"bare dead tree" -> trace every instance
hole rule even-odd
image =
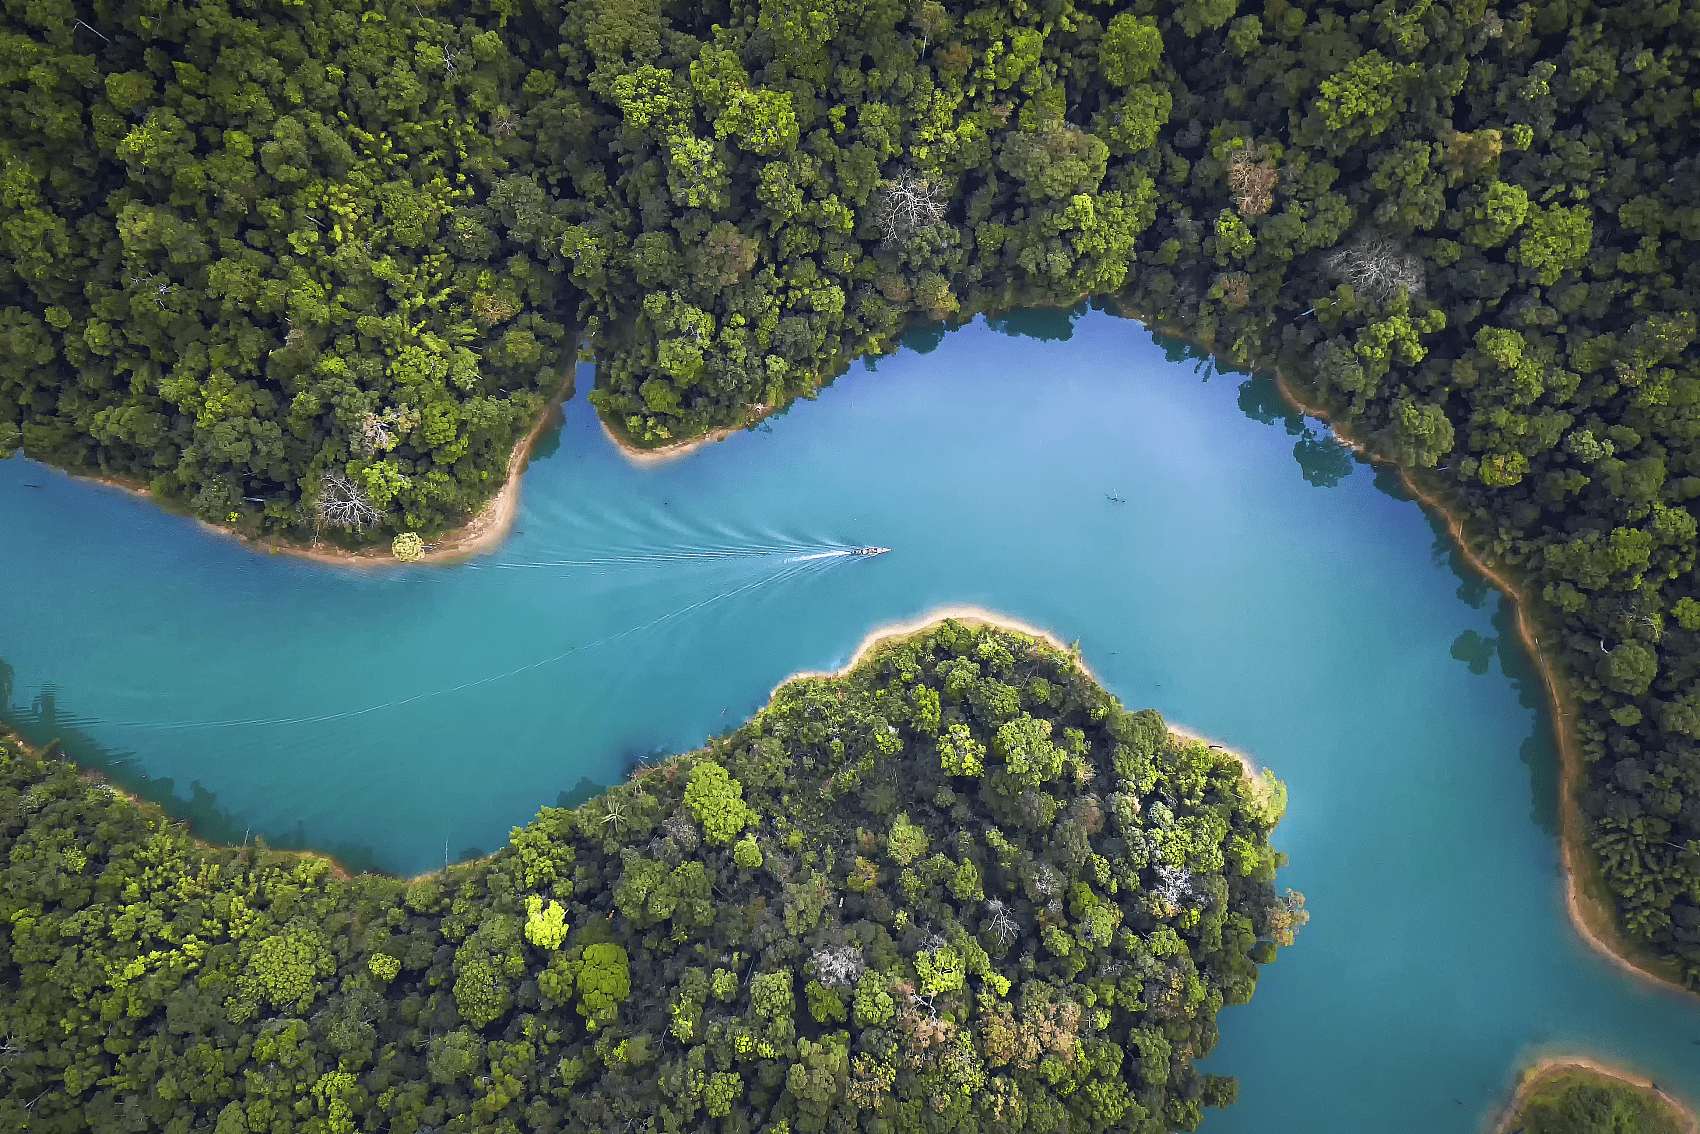
[[[472,304],[473,315],[486,327],[491,327],[513,316],[516,311],[515,306],[504,298],[480,293],[475,295]]]
[[[1413,299],[1423,296],[1426,282],[1422,259],[1407,251],[1395,238],[1379,233],[1365,233],[1351,243],[1336,250],[1327,257],[1326,265],[1331,272],[1350,286],[1356,294],[1385,303],[1403,290]]]
[[[1236,311],[1242,309],[1250,303],[1252,278],[1245,272],[1233,272],[1218,275],[1215,281],[1215,288],[1220,290],[1223,306],[1230,311]]]
[[[1005,946],[1018,937],[1020,933],[1019,924],[1009,912],[1005,902],[997,898],[991,898],[985,904],[991,916],[987,929],[996,935]]]
[[[852,986],[868,968],[860,950],[847,944],[816,949],[811,958],[817,980],[825,988],[840,988]]]
[[[1192,875],[1187,871],[1164,864],[1159,864],[1154,867],[1154,872],[1157,876],[1156,893],[1172,906],[1184,908],[1193,895]]]
[[[875,219],[887,244],[899,244],[942,219],[948,204],[942,197],[943,185],[933,180],[921,177],[911,170],[902,170],[896,179],[883,181],[875,199]]]
[[[381,414],[369,411],[363,416],[359,430],[354,439],[355,449],[365,457],[393,448],[397,442],[396,431],[406,432],[418,424],[419,415],[417,410],[390,407]]]
[[[1267,908],[1268,935],[1277,945],[1285,947],[1292,944],[1297,930],[1309,922],[1309,912],[1304,909],[1305,896],[1288,888],[1283,897],[1278,899]]]
[[[343,474],[327,470],[321,478],[320,491],[315,506],[317,517],[322,524],[356,530],[370,526],[378,522],[382,515],[372,505],[363,490]]]
[[[509,108],[503,106],[498,108],[492,113],[489,128],[492,135],[497,138],[507,138],[516,132],[518,123],[517,119]]]

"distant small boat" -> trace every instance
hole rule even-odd
[[[887,547],[870,546],[853,549],[848,553],[852,555],[868,557],[875,556],[889,552],[891,549]]]

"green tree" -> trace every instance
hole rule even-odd
[[[526,939],[539,948],[550,950],[559,948],[566,937],[569,927],[565,919],[565,909],[557,902],[551,899],[545,908],[544,899],[533,894],[526,899],[527,918],[524,931]]]
[[[753,870],[759,868],[763,862],[763,856],[754,839],[747,836],[737,841],[734,850],[734,862],[741,869]]]
[[[611,942],[586,945],[577,975],[578,1011],[587,1018],[587,1027],[593,1031],[614,1021],[619,1004],[629,997],[631,988],[628,954],[622,946]]]
[[[1466,240],[1479,247],[1490,248],[1504,244],[1529,216],[1529,200],[1526,190],[1519,186],[1506,184],[1498,180],[1488,183],[1476,202],[1466,207],[1465,216],[1472,222],[1462,231]]]
[[[752,978],[750,985],[751,1004],[757,1013],[768,1018],[788,1017],[793,1011],[795,1006],[792,975],[788,972],[763,973]]]
[[[744,802],[741,783],[730,777],[725,768],[712,761],[704,760],[696,765],[690,772],[685,793],[685,803],[703,830],[709,842],[716,845],[728,845],[755,817]]]
[[[948,775],[979,777],[984,769],[985,745],[975,738],[971,729],[966,724],[954,723],[938,741],[938,751],[943,770]]]
[[[887,842],[888,853],[894,862],[901,866],[906,866],[915,861],[925,852],[928,846],[928,838],[924,830],[910,823],[906,813],[899,815],[893,824]]]
[[[1315,108],[1329,131],[1347,131],[1349,137],[1380,133],[1388,128],[1403,102],[1403,87],[1410,77],[1410,69],[1387,60],[1379,51],[1371,50],[1353,60],[1344,69],[1319,82]]]
[[[1513,254],[1513,259],[1535,273],[1539,283],[1545,286],[1557,283],[1564,272],[1579,268],[1586,259],[1592,246],[1593,230],[1591,211],[1584,203],[1572,207],[1532,208],[1527,227]]]
[[[1100,71],[1107,81],[1119,87],[1128,87],[1147,79],[1161,62],[1163,46],[1161,36],[1154,19],[1123,12],[1112,17],[1099,44]]]

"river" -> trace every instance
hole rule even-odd
[[[952,603],[984,606],[1078,642],[1092,671],[1131,708],[1150,707],[1275,769],[1291,797],[1275,843],[1292,858],[1280,881],[1307,894],[1314,921],[1265,973],[1252,1005],[1225,1010],[1211,1070],[1241,1078],[1240,1105],[1206,1115],[1205,1131],[1473,1132],[1508,1094],[1516,1066],[1548,1051],[1587,1053],[1638,1068],[1691,1101],[1700,1100],[1700,1003],[1639,984],[1588,950],[1566,920],[1555,822],[1556,762],[1540,692],[1500,596],[1465,568],[1435,523],[1395,485],[1282,405],[1269,381],[1220,372],[1131,322],[1096,313],[1032,312],[951,332],[933,331],[758,428],[661,464],[633,465],[604,436],[581,391],[526,472],[515,534],[496,551],[461,566],[352,570],[252,551],[125,493],[68,478],[22,459],[0,462],[6,582],[0,601],[0,676],[9,718],[34,740],[66,737],[74,754],[192,819],[202,835],[330,849],[352,865],[411,873],[496,848],[542,804],[577,801],[645,756],[683,750],[744,719],[788,673],[841,666],[870,629]],[[868,559],[828,553],[871,543],[894,551]]]

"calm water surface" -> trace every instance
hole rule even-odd
[[[1253,754],[1289,784],[1291,803],[1276,842],[1293,860],[1281,881],[1306,893],[1315,921],[1265,974],[1253,1005],[1226,1010],[1212,1070],[1240,1076],[1240,1105],[1207,1115],[1206,1131],[1474,1132],[1504,1095],[1518,1064],[1545,1051],[1579,1051],[1630,1063],[1691,1100],[1700,1099],[1700,1004],[1644,988],[1588,953],[1564,917],[1548,722],[1500,598],[1465,571],[1418,507],[1280,405],[1269,383],[1211,372],[1128,321],[1048,313],[924,338],[769,424],[666,464],[634,468],[604,438],[582,396],[568,404],[559,438],[526,474],[516,534],[496,552],[460,567],[357,572],[255,553],[136,500],[18,460],[0,463],[0,685],[13,721],[169,803],[207,836],[334,849],[352,863],[411,873],[496,847],[541,804],[576,800],[644,755],[683,750],[744,719],[788,673],[840,666],[871,627],[956,602],[985,605],[1079,641],[1089,665],[1117,696]],[[866,543],[895,549],[870,561],[823,553]]]

